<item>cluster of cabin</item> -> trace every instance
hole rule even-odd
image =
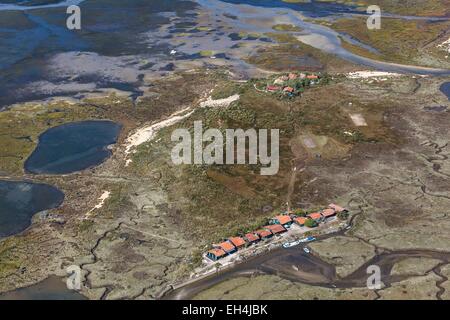
[[[206,257],[213,261],[216,261],[226,256],[234,253],[241,249],[254,244],[262,240],[268,239],[276,235],[287,232],[290,227],[294,223],[301,227],[305,226],[310,226],[314,227],[332,218],[341,212],[347,212],[347,209],[344,208],[335,204],[330,204],[327,208],[319,211],[310,213],[303,216],[298,216],[295,214],[284,214],[278,215],[270,219],[268,224],[253,232],[248,233],[242,236],[231,237],[218,244],[213,245],[213,248],[206,253]],[[313,221],[312,225],[306,221]]]
[[[274,92],[283,93],[284,95],[291,96],[299,95],[305,88],[319,83],[322,77],[318,74],[294,73],[290,73],[286,75],[283,75],[277,78],[271,83],[267,85],[266,90],[270,92]]]

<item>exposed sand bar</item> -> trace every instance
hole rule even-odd
[[[214,108],[219,107],[227,107],[233,102],[239,100],[240,97],[238,93],[227,98],[214,100],[210,97],[205,101],[200,103],[200,107],[210,107]]]
[[[381,77],[386,78],[393,77],[397,77],[401,76],[401,74],[389,72],[377,71],[358,71],[356,72],[351,72],[347,74],[347,77],[351,79],[360,79],[377,78]]]
[[[167,119],[139,129],[126,140],[126,147],[125,152],[127,155],[131,153],[132,149],[144,143],[152,140],[155,136],[157,132],[164,128],[172,125],[190,116],[194,111],[193,110],[185,114],[182,114],[186,112],[191,108],[186,108],[173,114]]]

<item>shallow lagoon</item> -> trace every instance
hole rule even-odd
[[[280,9],[290,9],[300,11],[305,15],[311,17],[324,17],[336,14],[337,13],[361,13],[361,11],[358,11],[356,6],[352,6],[338,3],[316,2],[317,1],[305,2],[291,2],[279,0],[263,0],[265,1],[257,0],[220,0],[220,1],[233,4],[243,4],[260,7]]]
[[[447,82],[443,84],[440,87],[440,91],[447,96],[447,97],[450,102],[450,82]]]
[[[116,143],[121,127],[121,125],[111,121],[84,121],[70,123],[49,129],[40,136],[38,145],[32,154],[25,163],[25,171],[38,174],[65,174],[80,171],[98,165],[108,158],[112,154],[107,146]]]
[[[24,231],[31,223],[32,216],[37,213],[46,210],[58,207],[64,201],[64,194],[56,188],[49,185],[25,182],[5,181],[0,181],[0,238],[7,237]]]

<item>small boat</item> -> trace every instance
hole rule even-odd
[[[306,248],[308,247],[303,247],[303,251],[308,254],[311,252],[310,249]]]
[[[288,248],[296,246],[301,243],[300,242],[298,239],[297,241],[289,242],[284,243],[282,246],[284,248]]]
[[[309,236],[309,237],[298,240],[299,243],[304,243],[314,241],[317,239],[315,237]]]

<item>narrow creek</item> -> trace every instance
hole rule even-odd
[[[308,244],[302,244],[295,247],[286,249],[281,247],[251,258],[232,267],[181,287],[174,290],[168,290],[161,298],[165,300],[175,299],[180,300],[190,300],[200,293],[222,282],[239,277],[248,277],[260,274],[275,275],[290,281],[328,288],[361,288],[367,286],[367,266],[376,265],[381,268],[381,280],[385,288],[389,288],[392,284],[413,277],[413,275],[391,275],[391,270],[396,263],[408,258],[423,258],[436,259],[442,261],[432,271],[442,279],[435,284],[439,289],[435,299],[440,299],[445,290],[441,285],[449,279],[440,273],[440,267],[450,263],[450,252],[443,252],[435,250],[419,249],[397,250],[390,250],[375,246],[375,256],[370,259],[346,277],[341,278],[337,275],[335,266],[330,264],[313,254],[307,254],[302,250]],[[316,242],[338,236],[345,236],[349,229],[346,229],[317,237]],[[360,206],[350,218],[348,223],[351,228],[364,209],[364,204]]]
[[[297,40],[329,54],[335,55],[345,60],[381,71],[439,76],[450,75],[450,70],[409,65],[381,61],[368,58],[358,55],[349,51],[342,46],[343,39],[354,44],[358,41],[325,26],[305,21],[305,17],[324,17],[338,14],[342,16],[354,14],[362,14],[352,7],[340,5],[326,5],[320,3],[300,4],[291,4],[281,1],[266,1],[262,2],[251,0],[196,0],[202,7],[216,14],[222,15],[224,20],[236,27],[241,31],[263,33],[273,32],[272,25],[276,23],[289,23],[299,27],[303,30],[296,34]],[[419,18],[410,16],[390,15],[392,17],[409,20]],[[450,18],[428,17],[424,19],[431,21],[442,20],[449,20]],[[235,20],[226,16],[231,15],[240,18]],[[274,11],[283,12],[274,17]],[[364,47],[363,43],[358,46]]]
[[[366,287],[368,275],[366,271],[369,265],[378,265],[381,270],[381,280],[386,287],[390,287],[393,283],[405,280],[414,276],[408,275],[390,275],[392,268],[398,262],[410,257],[437,259],[442,261],[442,265],[450,263],[450,252],[443,252],[422,249],[398,250],[378,254],[361,266],[351,274],[341,279],[337,276],[335,267],[312,254],[307,254],[302,250],[303,246],[286,249],[279,248],[241,263],[229,269],[222,271],[178,289],[168,292],[162,299],[191,299],[201,292],[222,282],[238,277],[246,277],[260,274],[275,275],[290,281],[328,288],[349,288]],[[439,286],[448,279],[436,272],[443,279],[435,285]],[[436,298],[439,299],[444,291],[441,286]],[[322,238],[333,237],[338,234],[332,234]]]

